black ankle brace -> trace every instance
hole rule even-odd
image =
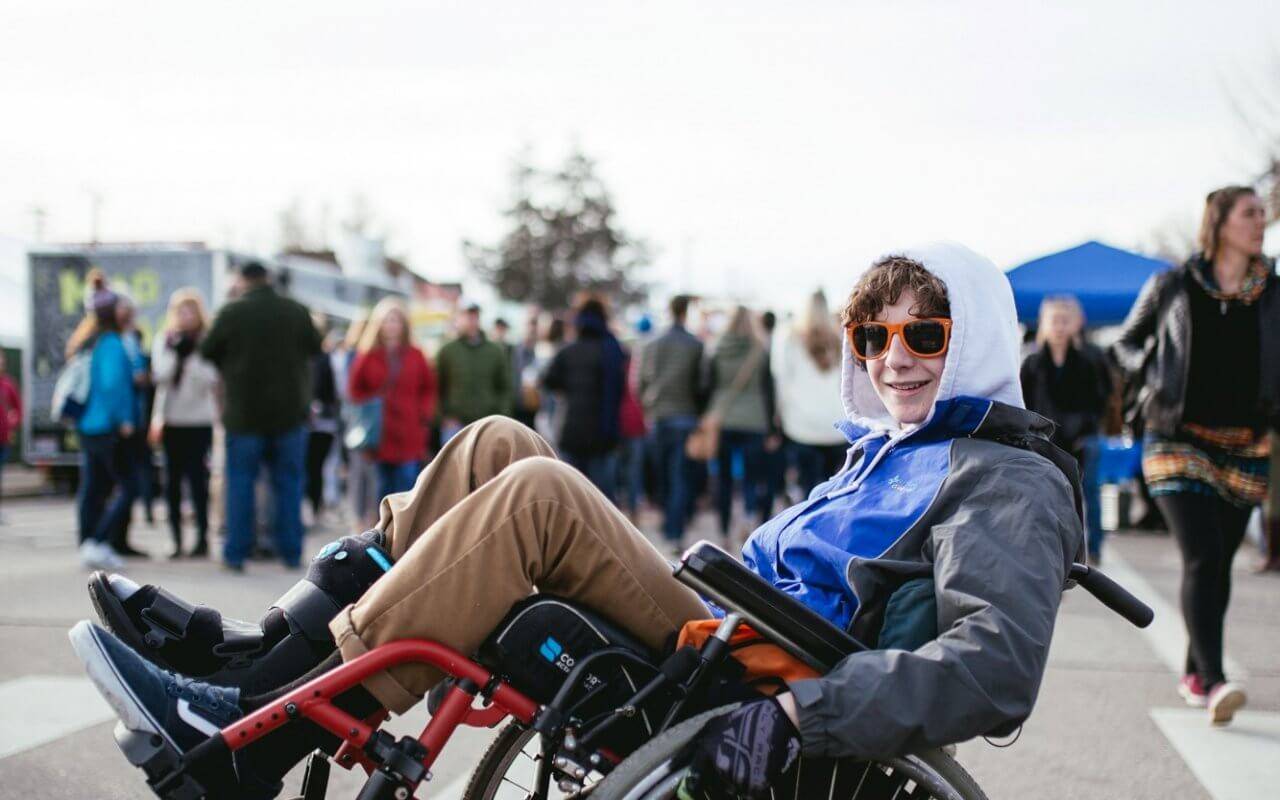
[[[349,536],[326,545],[312,561],[305,578],[297,583],[276,602],[263,620],[264,630],[269,627],[276,638],[271,642],[240,685],[247,692],[260,693],[272,690],[295,679],[319,663],[336,648],[328,624],[345,606],[359,599],[371,585],[391,568],[391,558],[383,548],[384,536],[380,531],[373,530],[359,535]]]

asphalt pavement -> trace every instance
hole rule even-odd
[[[1170,540],[1158,534],[1124,533],[1110,537],[1103,569],[1154,604],[1158,622],[1145,632],[1137,630],[1079,590],[1066,594],[1038,707],[1013,746],[997,747],[980,739],[960,745],[958,756],[991,798],[1273,798],[1280,781],[1280,576],[1249,573],[1256,554],[1247,547],[1237,560],[1227,639],[1230,669],[1245,681],[1251,701],[1232,727],[1211,729],[1202,711],[1185,708],[1175,693],[1183,636],[1177,609],[1178,560]],[[69,647],[65,631],[79,619],[92,617],[83,570],[75,560],[74,507],[70,500],[30,499],[5,503],[6,523],[0,527],[0,798],[79,798],[99,800],[151,797],[140,772],[128,765],[112,743],[112,714],[91,689]],[[156,560],[130,562],[126,572],[138,582],[158,582],[189,599],[214,605],[229,615],[253,620],[301,575],[274,564],[251,563],[246,574],[233,576],[209,561],[166,561],[167,530],[136,523],[134,541],[157,554]],[[421,797],[455,797],[492,732],[467,729],[451,742]],[[335,769],[329,797],[342,800],[355,796],[361,783],[357,776]],[[397,730],[421,729],[426,711],[419,710],[395,722]],[[313,551],[340,531],[313,533],[306,546]],[[297,788],[301,772],[294,771],[285,790]],[[698,531],[711,528],[709,516],[698,521]]]

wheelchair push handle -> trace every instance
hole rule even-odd
[[[1151,624],[1155,612],[1148,606],[1112,579],[1096,569],[1084,564],[1074,563],[1070,571],[1069,578],[1075,581],[1106,606],[1120,615],[1137,627],[1144,628]]]

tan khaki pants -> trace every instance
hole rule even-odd
[[[412,491],[383,499],[379,523],[397,563],[356,603],[343,610],[329,625],[344,659],[349,661],[370,649],[398,639],[419,638],[439,641],[467,654],[473,654],[515,603],[538,590],[569,598],[590,606],[655,649],[687,620],[710,616],[697,594],[674,579],[666,559],[582,474],[554,458],[553,450],[537,433],[507,417],[490,417],[471,424],[449,441],[418,479]],[[443,677],[435,668],[415,664],[399,666],[366,682],[367,688],[390,710],[402,714]]]

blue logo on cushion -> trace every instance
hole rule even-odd
[[[540,654],[549,662],[555,663],[563,650],[562,645],[552,637],[548,637],[539,648]]]

